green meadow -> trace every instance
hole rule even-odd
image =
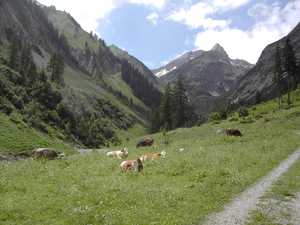
[[[120,168],[120,164],[123,160],[105,157],[105,152],[100,153],[95,151],[89,154],[74,155],[56,160],[24,160],[5,162],[0,162],[0,224],[156,224],[201,224],[206,215],[221,210],[224,204],[228,203],[230,199],[243,191],[274,168],[289,155],[298,149],[300,145],[300,113],[298,91],[293,96],[293,108],[286,110],[277,110],[277,101],[272,101],[249,108],[250,117],[240,118],[237,113],[230,114],[226,120],[210,122],[197,127],[177,129],[166,134],[169,140],[168,144],[164,144],[165,138],[162,133],[145,136],[137,136],[111,150],[117,150],[127,147],[129,151],[128,159],[140,157],[144,154],[166,151],[167,155],[165,159],[144,162],[144,169],[141,173],[123,172]],[[224,130],[228,127],[239,129],[243,133],[243,137],[226,137],[225,133],[216,134],[219,129]],[[150,137],[155,139],[152,147],[135,148],[136,142],[142,137]],[[299,182],[287,191],[291,195],[299,191]],[[276,119],[266,124],[263,119],[274,116]],[[260,114],[264,117],[256,120],[251,117],[256,114]],[[181,148],[185,148],[185,154],[178,153]],[[293,179],[293,175],[284,179]],[[47,142],[49,148],[52,144]]]

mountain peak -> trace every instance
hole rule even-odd
[[[213,51],[218,51],[225,52],[225,51],[222,46],[221,47],[218,43],[214,45],[214,47],[210,50]]]

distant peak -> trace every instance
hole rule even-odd
[[[212,47],[211,51],[224,51],[223,47],[221,46],[217,43],[218,44],[215,44],[213,48]]]

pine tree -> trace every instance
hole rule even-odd
[[[278,101],[279,109],[281,109],[281,103],[282,89],[284,82],[283,74],[282,63],[281,56],[280,54],[278,45],[277,44],[275,58],[274,57],[273,75],[273,83],[274,83],[276,88],[277,88],[278,97]]]
[[[12,41],[9,47],[9,67],[14,70],[17,70],[19,66],[19,55],[20,47],[18,38],[14,35],[12,39]]]
[[[147,127],[147,132],[151,134],[156,133],[159,131],[161,122],[159,114],[159,109],[153,105],[151,108],[151,111],[149,121]]]
[[[189,105],[189,100],[186,94],[186,89],[184,85],[184,81],[185,81],[182,74],[180,74],[177,80],[173,92],[174,90],[174,103],[175,113],[173,119],[173,125],[175,128],[184,127],[188,120],[187,114],[188,114]]]
[[[286,38],[286,39],[283,56],[283,64],[284,72],[288,73],[287,74],[287,79],[288,99],[288,106],[290,109],[290,101],[291,83],[295,89],[296,88],[299,81],[299,78],[297,72],[297,64],[295,55],[293,49],[292,45],[291,45],[289,37]]]
[[[160,113],[160,117],[163,124],[162,125],[166,127],[164,128],[168,131],[172,129],[172,100],[173,96],[172,89],[170,83],[167,83],[167,85],[165,88],[163,98],[161,104],[159,108]]]
[[[63,85],[63,75],[65,66],[63,61],[61,53],[53,53],[50,59],[50,60],[47,65],[46,70],[49,72],[51,72],[51,81]]]

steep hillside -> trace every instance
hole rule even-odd
[[[149,108],[139,99],[135,96],[132,90],[121,78],[121,61],[114,56],[103,40],[82,30],[79,24],[66,12],[57,11],[54,7],[48,8],[31,1],[13,0],[2,0],[0,4],[0,73],[1,79],[0,116],[4,117],[13,114],[28,125],[43,133],[50,134],[62,139],[95,148],[116,144],[132,136],[128,131],[131,127],[145,126],[145,121]],[[52,78],[53,72],[47,70],[48,64],[55,54],[62,56],[64,66],[63,75],[63,83],[58,83]]]
[[[267,46],[262,52],[257,63],[229,92],[224,95],[223,101],[227,101],[229,105],[229,103],[236,103],[241,100],[245,102],[253,102],[257,91],[261,91],[263,100],[266,100],[274,97],[275,96],[272,79],[273,75],[274,56],[276,51],[277,44],[281,52],[284,47],[286,38],[289,37],[291,41],[295,55],[299,63],[300,60],[300,22],[298,25],[285,37]]]
[[[149,80],[155,84],[157,84],[157,82],[156,78],[152,72],[140,61],[136,58],[128,54],[128,52],[121,49],[114,45],[109,46],[109,48],[116,57],[121,60],[124,59],[126,59],[132,66],[146,77],[150,79]]]

